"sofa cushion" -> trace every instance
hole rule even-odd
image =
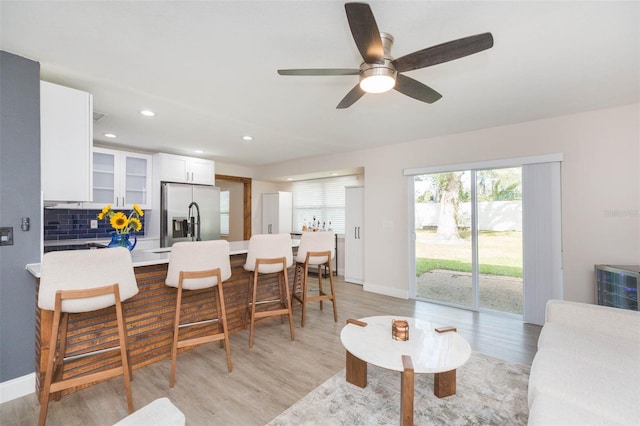
[[[538,350],[552,350],[586,359],[595,364],[603,366],[640,377],[640,346],[626,340],[613,336],[594,332],[590,333],[557,323],[547,323],[543,328],[539,336],[538,345]]]
[[[636,372],[624,372],[609,365],[616,361],[605,364],[595,362],[587,357],[582,357],[578,352],[572,354],[555,350],[542,349],[538,351],[532,364],[529,385],[529,397],[530,407],[534,406],[538,397],[544,396],[565,402],[572,406],[578,406],[583,410],[596,412],[614,422],[626,424],[636,424],[640,418],[640,406],[638,399],[640,378]]]
[[[546,394],[537,395],[530,408],[528,420],[528,425],[563,426],[598,426],[605,425],[609,426],[622,425],[622,423],[613,422],[610,418],[588,409],[571,403],[563,399],[556,398]]]

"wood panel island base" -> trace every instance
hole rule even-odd
[[[139,290],[137,295],[123,303],[123,307],[128,336],[128,346],[131,366],[135,369],[170,357],[176,301],[176,289],[165,285],[168,266],[168,253],[137,253],[133,251],[134,270]],[[93,351],[112,348],[117,345],[116,319],[114,310],[109,308],[70,316],[67,346],[67,358],[63,375],[65,379],[110,366],[118,360],[117,350],[106,350],[101,354],[84,357],[78,356]],[[230,334],[244,330],[250,273],[242,269],[246,259],[246,252],[235,253],[231,242],[231,278],[223,283],[228,326]],[[40,397],[51,341],[52,311],[40,310],[37,306],[37,296],[39,288],[39,265],[27,265],[27,269],[36,277],[36,314],[35,345],[36,391]],[[190,323],[216,317],[215,303],[210,290],[191,290],[183,294],[181,323]],[[260,299],[279,298],[277,276],[261,276],[261,282],[273,284],[260,286]],[[208,328],[218,324],[204,324],[181,331],[181,338],[198,337],[207,333]],[[289,268],[290,292],[293,285],[293,268]],[[91,385],[86,385],[61,392],[63,395]],[[265,304],[265,308],[278,308],[278,304]],[[136,258],[144,257],[145,260],[136,262]]]

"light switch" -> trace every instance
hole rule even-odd
[[[3,227],[1,228],[0,229],[0,246],[6,246],[13,245],[13,228],[11,227]]]
[[[97,220],[91,220],[90,223],[90,229],[96,229],[98,228],[98,224]]]

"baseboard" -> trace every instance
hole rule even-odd
[[[0,404],[34,393],[35,393],[35,372],[23,376],[0,383]]]
[[[384,295],[398,298],[407,300],[409,297],[408,290],[402,289],[389,288],[388,286],[384,286],[367,283],[365,281],[363,288],[364,291],[366,291]]]

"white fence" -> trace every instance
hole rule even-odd
[[[478,202],[478,225],[480,231],[522,231],[522,202],[521,201],[504,201],[482,202]],[[421,229],[431,227],[437,227],[439,218],[440,208],[440,203],[415,203],[415,225],[416,229]],[[471,227],[471,202],[459,203],[458,215],[459,219],[458,227]]]

